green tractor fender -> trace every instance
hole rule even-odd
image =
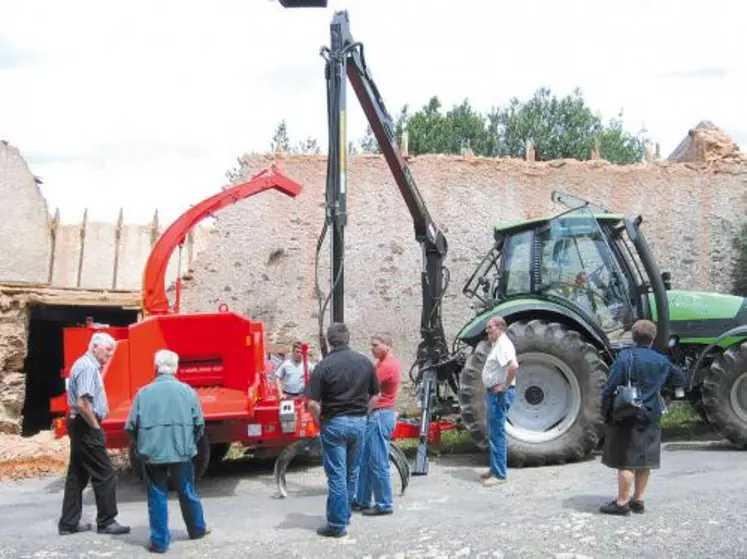
[[[699,352],[698,357],[692,369],[692,373],[690,377],[689,390],[691,390],[703,381],[708,369],[703,367],[703,361],[711,352],[717,349],[724,350],[747,341],[747,325],[741,325],[724,332],[719,336],[710,344],[705,347]]]
[[[509,323],[524,319],[547,319],[561,323],[588,336],[590,341],[601,350],[610,351],[610,340],[600,327],[580,313],[576,309],[558,302],[543,299],[521,298],[519,299],[509,300],[480,314],[463,327],[457,336],[459,340],[473,347],[486,337],[485,329],[489,319],[494,316],[501,316]]]

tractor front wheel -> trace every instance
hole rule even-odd
[[[703,381],[702,396],[702,405],[710,424],[714,426],[719,433],[733,444],[741,448],[747,448],[747,342],[738,346],[730,348],[714,360]]]
[[[508,335],[515,346],[520,366],[516,381],[516,399],[509,413],[506,429],[508,438],[508,462],[513,467],[551,465],[581,460],[592,452],[603,434],[603,420],[601,407],[602,391],[607,374],[607,367],[594,347],[577,332],[563,325],[542,320],[518,321],[510,325]],[[476,347],[461,373],[459,397],[462,417],[475,444],[482,449],[488,449],[486,403],[486,392],[482,379],[482,370],[491,347],[489,340],[483,340]]]

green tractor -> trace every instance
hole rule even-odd
[[[486,414],[481,372],[490,347],[484,330],[489,317],[500,314],[509,323],[509,336],[515,344],[520,364],[516,401],[508,417],[509,461],[513,466],[532,466],[576,461],[589,455],[603,437],[601,395],[610,365],[619,350],[632,344],[630,329],[637,319],[645,318],[656,322],[659,331],[654,345],[683,369],[689,381],[684,396],[717,431],[740,448],[747,443],[747,300],[736,296],[671,289],[670,274],[660,272],[641,230],[642,217],[629,218],[570,195],[553,191],[552,199],[567,209],[556,216],[497,226],[494,232],[495,242],[462,290],[471,299],[478,313],[457,335],[458,344],[472,346],[460,375],[458,396],[462,419],[477,446],[487,448]]]

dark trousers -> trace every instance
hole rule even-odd
[[[150,543],[159,550],[165,551],[169,546],[171,538],[168,526],[168,478],[170,473],[175,482],[182,516],[190,538],[195,539],[204,536],[206,528],[202,506],[194,487],[194,471],[193,462],[189,461],[170,464],[144,464],[143,469],[147,487],[150,534]]]
[[[96,525],[99,529],[107,527],[114,521],[118,513],[116,499],[116,474],[106,450],[103,430],[93,429],[81,416],[67,420],[67,427],[70,440],[70,457],[65,486],[62,509],[62,515],[59,521],[59,529],[74,529],[80,523],[82,511],[82,493],[90,480],[94,492],[97,509]]]

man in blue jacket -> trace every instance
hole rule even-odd
[[[194,470],[192,459],[197,453],[197,443],[204,433],[204,419],[198,396],[192,388],[175,377],[178,367],[178,354],[168,350],[160,350],[155,355],[156,379],[139,390],[134,400],[125,428],[133,439],[147,485],[150,535],[149,551],[163,553],[168,549],[171,539],[168,527],[168,474],[175,480],[182,514],[190,539],[202,538],[209,533],[204,520],[202,505],[194,487]]]

